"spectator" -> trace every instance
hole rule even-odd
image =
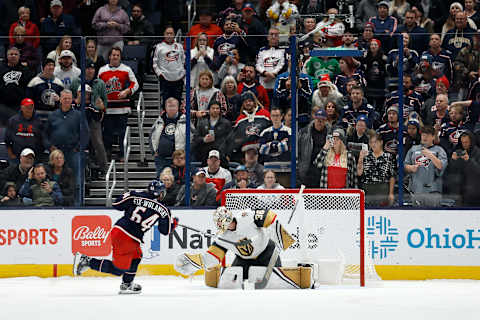
[[[375,0],[361,0],[358,5],[355,12],[356,24],[361,26],[365,26],[368,22],[369,18],[375,16],[377,13],[377,1]]]
[[[21,26],[25,28],[26,32],[25,35],[26,37],[25,42],[31,45],[35,49],[39,47],[40,41],[40,32],[37,25],[30,21],[30,8],[25,6],[21,6],[18,10],[19,21],[15,22],[10,26],[9,35],[9,42],[11,46],[15,44],[14,31],[17,26]]]
[[[33,99],[25,98],[20,104],[20,112],[9,119],[5,135],[5,142],[7,146],[7,150],[9,157],[9,162],[12,164],[18,164],[21,152],[26,148],[30,148],[38,155],[42,154],[44,149],[43,146],[43,126],[39,118],[35,115]]]
[[[146,46],[153,40],[149,38],[155,34],[153,25],[143,14],[143,9],[142,4],[138,3],[133,6],[131,10],[130,23],[130,29],[126,35],[126,41],[128,45],[142,45]]]
[[[408,33],[402,32],[404,49],[403,54],[404,55],[403,68],[404,74],[412,74],[416,69],[419,62],[419,52],[410,49],[410,45],[412,42]],[[391,77],[395,77],[398,75],[399,57],[399,49],[393,49],[388,52],[386,68],[387,73]]]
[[[338,189],[347,188],[358,188],[357,170],[357,166],[355,158],[352,153],[348,151],[344,143],[345,139],[345,134],[343,129],[338,128],[333,131],[332,137],[328,139],[316,158],[314,164],[320,171],[320,188],[334,188]]]
[[[456,22],[456,14],[462,12],[463,14],[463,7],[461,3],[457,2],[453,2],[450,6],[449,13],[448,17],[442,27],[441,32],[441,38],[442,42],[445,38],[445,37],[449,30],[455,28]],[[469,27],[476,30],[476,26],[474,22],[465,15],[466,21],[464,22],[467,22]]]
[[[407,123],[407,134],[404,138],[403,149],[403,158],[401,159],[405,159],[406,153],[410,150],[412,146],[416,145],[420,145],[421,140],[420,129],[421,124],[418,114],[413,113],[415,114],[410,115],[409,119]]]
[[[398,142],[399,122],[399,114],[398,105],[393,105],[388,108],[386,113],[387,117],[387,121],[379,127],[377,131],[382,137],[382,140],[385,153],[386,152],[393,153],[391,154],[396,155],[398,151],[398,147],[399,141]],[[404,132],[404,136],[407,134]]]
[[[423,100],[420,94],[419,94],[414,90],[413,83],[411,75],[407,74],[403,78],[403,85],[404,89],[403,94],[403,102],[404,100],[403,109],[403,113],[402,118],[407,119],[410,113],[413,112],[420,114],[422,108],[422,104]],[[397,106],[398,109],[400,92],[397,89],[388,96],[385,102],[385,110],[389,109],[392,106]],[[386,143],[386,140],[383,141]]]
[[[366,56],[363,62],[363,66],[365,69],[365,79],[368,84],[366,88],[366,95],[369,101],[376,110],[382,107],[385,99],[386,75],[386,65],[387,59],[382,49],[380,41],[376,39],[372,39],[370,42],[369,48]]]
[[[18,106],[25,96],[27,86],[32,77],[32,75],[28,69],[19,63],[20,51],[13,47],[7,50],[7,61],[0,66],[0,124],[5,124],[8,119],[16,114],[18,110]]]
[[[284,125],[289,128],[291,128],[292,114],[291,108],[288,108],[285,114],[284,119]]]
[[[14,40],[14,47],[18,49],[20,53],[20,63],[24,66],[28,67],[33,70],[37,70],[40,64],[40,57],[38,53],[37,49],[31,46],[31,44],[26,42],[25,36],[26,32],[25,28],[22,26],[18,26],[13,30]]]
[[[325,109],[327,117],[326,122],[331,128],[335,128],[337,124],[340,119],[339,109],[335,103],[336,102],[331,101],[326,104]]]
[[[259,105],[259,103],[252,92],[244,92],[241,97],[242,101],[242,107],[241,112],[234,125],[232,131],[226,141],[224,149],[228,157],[233,161],[239,162],[241,157],[240,152],[240,148],[247,143],[252,142],[257,142],[262,131],[271,125],[270,113]]]
[[[467,128],[464,123],[465,115],[464,108],[460,105],[456,105],[454,106],[450,106],[449,111],[449,121],[442,123],[440,128],[439,135],[436,135],[434,140],[435,144],[439,144],[444,150],[449,158],[450,158],[453,152],[457,146],[459,142],[460,137]]]
[[[20,159],[19,164],[13,164],[8,167],[0,172],[0,192],[4,191],[8,183],[12,183],[15,185],[15,189],[18,191],[25,181],[28,176],[29,171],[32,167],[34,163],[35,158],[35,154],[33,150],[29,148],[24,148],[20,154]]]
[[[325,109],[326,105],[330,102],[332,102],[336,105],[340,105],[341,98],[344,96],[340,93],[335,85],[330,81],[330,78],[327,73],[320,78],[317,87],[318,89],[315,90],[312,97],[312,105],[320,107],[321,109]]]
[[[347,128],[351,125],[354,125],[356,120],[358,116],[362,114],[366,116],[368,120],[367,125],[370,128],[372,128],[375,118],[374,108],[364,100],[364,92],[361,86],[354,86],[352,89],[350,94],[351,100],[343,109],[341,115],[341,122],[338,123],[345,128]]]
[[[333,79],[339,75],[341,71],[339,62],[335,59],[331,57],[310,57],[305,63],[302,71],[310,76],[313,80],[313,84],[316,88],[318,81],[325,80],[324,76],[328,75],[328,79]]]
[[[180,149],[181,150],[175,150],[172,155],[172,164],[170,167],[174,176],[174,180],[175,184],[180,185],[186,184],[185,183],[185,169],[186,160],[185,151]]]
[[[229,121],[235,121],[240,114],[241,106],[242,106],[241,97],[237,92],[237,83],[234,77],[230,76],[225,76],[221,84],[221,90],[225,97],[227,102],[229,111],[226,116]]]
[[[100,68],[98,76],[105,84],[107,93],[108,105],[103,122],[103,135],[105,148],[108,156],[111,157],[111,152],[114,136],[118,136],[122,140],[125,135],[127,125],[128,115],[131,111],[131,103],[130,99],[139,87],[138,82],[131,68],[121,62],[121,49],[118,47],[112,47],[109,53],[109,64]],[[123,143],[120,143],[120,161],[124,161],[124,156]]]
[[[448,90],[450,86],[448,79],[444,76],[441,77],[436,80],[435,89],[435,94],[430,97],[423,103],[422,107],[423,107],[421,111],[422,119],[426,119],[426,116],[428,112],[432,110],[432,108],[435,104],[436,100],[436,96],[441,95],[439,94],[444,94],[448,96]]]
[[[465,6],[464,11],[468,18],[472,20],[478,28],[480,25],[480,13],[478,10],[474,10],[476,9],[476,5],[475,0],[465,0],[464,3]]]
[[[250,182],[248,172],[245,166],[243,165],[239,165],[235,168],[234,173],[234,179],[230,182],[224,186],[224,190],[233,189],[255,189],[256,185]]]
[[[257,189],[270,190],[278,190],[285,189],[281,184],[277,183],[276,178],[275,172],[272,170],[266,170],[264,174],[264,183],[257,187]]]
[[[419,3],[418,6],[412,6],[412,11],[415,13],[416,17],[416,22],[418,26],[423,28],[425,29],[427,34],[432,34],[435,32],[434,29],[434,23],[429,17],[425,16],[425,13],[423,7],[421,3]],[[443,17],[439,17],[440,19]]]
[[[376,35],[383,45],[384,50],[387,52],[392,49],[394,43],[392,36],[396,33],[398,25],[397,19],[389,14],[390,4],[386,1],[380,1],[377,5],[377,15],[369,19],[369,23],[370,22],[374,24],[374,28]]]
[[[197,88],[199,84],[199,76],[201,72],[206,70],[211,72],[213,61],[213,56],[214,52],[211,47],[207,46],[208,39],[206,33],[199,33],[197,36],[194,47],[191,51],[191,80],[190,84],[191,88]],[[223,75],[221,78],[223,79]]]
[[[217,79],[219,80],[223,79],[227,76],[231,76],[235,79],[239,79],[241,75],[240,75],[243,71],[245,64],[240,62],[240,57],[238,49],[233,49],[228,55],[226,59],[225,59],[217,73]]]
[[[428,42],[429,42],[427,30],[419,26],[416,21],[416,15],[415,11],[411,10],[407,10],[405,14],[405,24],[398,27],[398,33],[404,33],[409,35],[411,42],[411,49],[415,50],[417,53],[421,53],[428,49]],[[398,20],[401,17],[397,17]]]
[[[473,42],[471,46],[467,46],[461,49],[455,59],[454,64],[454,80],[453,87],[454,92],[458,92],[458,97],[460,100],[465,98],[466,94],[471,82],[479,78],[480,54],[480,34],[476,32],[472,39]]]
[[[41,23],[40,29],[40,33],[42,36],[40,42],[44,53],[54,50],[57,44],[59,38],[65,35],[77,35],[77,27],[75,23],[74,19],[71,15],[63,13],[63,6],[62,1],[58,0],[52,0],[50,3],[50,15],[44,19]]]
[[[61,206],[63,203],[63,196],[59,186],[57,183],[48,179],[45,166],[42,164],[37,164],[29,170],[28,177],[20,189],[19,194],[23,199],[24,204],[28,205],[32,205],[36,207],[53,206]]]
[[[356,120],[355,127],[349,127],[347,131],[347,143],[346,145],[348,150],[354,154],[355,158],[358,163],[358,158],[360,154],[361,150],[368,146],[369,141],[369,137],[367,133],[367,124],[368,120],[365,115],[359,115]]]
[[[243,162],[247,170],[250,183],[256,187],[261,184],[263,180],[264,170],[264,166],[258,162],[259,156],[258,144],[254,143],[247,143],[241,149],[244,153]]]
[[[224,155],[224,151],[222,149],[232,128],[231,122],[222,116],[219,102],[213,101],[209,104],[208,115],[199,119],[196,128],[193,139],[192,146],[193,154],[195,155],[195,159],[199,161],[204,161],[211,150],[220,150]]]
[[[218,201],[221,194],[220,193],[224,186],[232,181],[232,177],[230,171],[222,167],[221,164],[220,152],[217,150],[212,150],[208,153],[207,166],[203,168],[206,174],[206,183],[212,183],[217,191],[217,199]]]
[[[339,65],[341,72],[335,79],[335,84],[341,94],[344,95],[347,93],[346,88],[346,84],[349,79],[355,79],[359,85],[361,85],[364,89],[367,85],[367,83],[364,76],[362,71],[356,67],[361,64],[355,60],[351,57],[344,57],[340,59]]]
[[[360,153],[357,168],[357,174],[363,181],[362,185],[365,192],[366,200],[366,205],[376,207],[389,205],[393,205],[394,199],[394,191],[396,172],[396,157],[390,153],[384,151],[382,135],[377,132],[370,137],[369,142],[371,151],[363,150]]]
[[[170,168],[164,168],[164,169],[160,175],[160,179],[165,186],[166,190],[166,194],[162,201],[162,202],[165,206],[170,207],[175,206],[176,198],[177,195],[180,189],[180,185],[176,183],[175,184],[174,178],[175,179]]]
[[[16,186],[12,184],[8,184],[6,188],[6,194],[0,200],[0,207],[18,207],[22,205],[22,203],[20,199],[17,194],[15,187]]]
[[[60,96],[60,92],[65,88],[61,80],[54,76],[55,61],[47,58],[44,61],[42,66],[43,68],[42,72],[33,78],[28,84],[26,91],[26,96],[34,101],[36,108],[36,113],[42,121],[46,121],[50,113],[51,113],[56,109]]]
[[[88,39],[86,42],[86,60],[90,59],[95,65],[95,69],[96,73],[94,74],[97,74],[100,68],[106,64],[104,59],[102,55],[98,55],[97,48],[97,43],[95,39]]]
[[[199,73],[199,87],[191,90],[191,104],[192,116],[193,114],[197,120],[206,116],[207,116],[209,107],[210,104],[215,101],[220,105],[221,113],[224,117],[227,113],[227,108],[228,106],[225,97],[221,91],[213,86],[213,76],[211,72],[207,70],[205,70]]]
[[[397,20],[399,24],[404,23],[404,19],[405,17],[405,22],[407,21],[407,17],[406,16],[410,9],[410,4],[405,0],[391,0],[389,6],[389,14],[397,19]]]
[[[215,41],[218,36],[222,35],[223,32],[221,28],[212,22],[212,15],[209,11],[205,10],[201,10],[199,13],[199,23],[192,26],[190,30],[187,35],[193,38],[201,33],[206,34],[208,42],[204,44],[209,46],[207,47],[213,47]]]
[[[130,22],[127,14],[118,4],[119,0],[108,0],[108,3],[98,9],[93,17],[92,24],[93,28],[97,31],[98,40],[98,54],[104,57],[105,61],[109,57],[112,48],[119,48],[121,52],[124,46],[123,37],[130,29]]]
[[[352,32],[355,32],[351,29],[346,29],[342,37],[342,45],[341,45],[337,48],[350,49],[357,50],[358,48],[358,44],[356,40],[356,35]]]
[[[462,48],[469,46],[473,46],[473,35],[476,31],[476,27],[474,28],[469,27],[467,23],[467,18],[465,12],[458,12],[455,16],[455,27],[449,30],[445,35],[442,46],[451,52],[453,61]]]
[[[262,47],[258,53],[256,61],[256,69],[260,76],[260,84],[266,89],[269,96],[269,100],[271,100],[273,96],[273,89],[277,75],[287,70],[288,63],[287,62],[287,53],[285,49],[279,47],[279,36],[280,32],[278,28],[271,28],[268,32],[268,46]]]
[[[171,164],[172,158],[172,153],[177,150],[184,150],[186,142],[186,119],[185,114],[179,112],[179,101],[172,97],[166,100],[165,105],[165,111],[156,120],[152,127],[150,135],[150,145],[152,153],[155,157],[155,164],[158,177],[163,169]]]
[[[278,0],[272,4],[272,6],[268,8],[266,15],[269,20],[271,25],[277,27],[280,33],[281,37],[281,42],[287,42],[292,27],[295,28],[296,26],[297,18],[299,18],[299,14],[297,6],[287,0]]]
[[[60,53],[59,59],[59,65],[55,67],[54,72],[55,77],[61,80],[65,88],[69,88],[74,80],[79,79],[81,74],[81,70],[74,65],[73,64],[74,53],[69,50],[65,50]]]
[[[74,202],[74,198],[75,182],[74,174],[70,168],[65,165],[65,160],[63,152],[59,149],[55,149],[50,153],[48,165],[46,168],[48,177],[57,183],[63,196],[63,206],[73,206]]]
[[[244,92],[249,91],[253,92],[256,97],[264,108],[268,111],[270,107],[270,100],[267,92],[265,88],[260,84],[256,82],[256,75],[255,66],[251,65],[246,65],[243,69],[243,71],[238,78],[239,82],[237,89],[238,94],[243,94]]]
[[[55,65],[58,66],[60,61],[59,62],[61,53],[65,50],[67,50],[71,51],[72,49],[72,40],[71,36],[67,35],[64,35],[59,41],[57,46],[55,50],[50,51],[46,57],[55,61]],[[77,63],[77,59],[73,53],[73,57],[72,57],[74,65],[78,64]]]
[[[425,116],[424,121],[425,125],[435,125],[437,131],[439,132],[441,123],[449,121],[448,112],[449,100],[447,95],[443,94],[437,95],[435,105],[430,109],[432,110],[427,110],[426,118]]]
[[[215,40],[213,48],[214,50],[214,62],[213,67],[216,72],[231,53],[233,49],[237,49],[242,62],[245,62],[245,58],[248,57],[247,50],[247,43],[245,37],[245,32],[239,27],[239,23],[230,18],[227,18],[223,27],[224,33],[219,37]]]
[[[321,109],[315,113],[314,118],[307,127],[301,129],[299,133],[298,144],[299,151],[298,154],[299,159],[298,164],[298,170],[300,183],[312,188],[319,187],[320,175],[317,169],[313,164],[316,157],[320,152],[321,148],[325,143],[327,135],[331,130],[330,126],[326,125],[327,113]]]
[[[95,65],[93,61],[87,58],[85,70],[85,110],[89,128],[90,136],[91,153],[93,153],[96,159],[100,174],[103,177],[107,170],[107,156],[103,140],[102,127],[102,122],[107,105],[107,92],[105,84],[101,79],[95,77]],[[79,79],[77,79],[72,82],[71,89],[74,94],[75,102],[78,107],[81,103],[81,83]]]
[[[247,46],[249,50],[249,57],[248,62],[254,62],[255,58],[261,47],[265,44],[265,40],[264,36],[266,32],[262,22],[260,20],[256,14],[255,9],[252,3],[246,3],[241,10],[242,18],[241,28],[244,30],[247,36],[246,39]]]
[[[272,122],[272,126],[264,130],[260,135],[260,154],[262,155],[265,162],[276,162],[281,161],[285,162],[291,160],[291,143],[290,139],[291,135],[291,129],[282,124],[283,116],[282,110],[276,107],[272,109],[270,114]]]
[[[430,54],[432,58],[431,64],[436,63],[436,70],[437,68],[438,77],[441,77],[442,74],[446,76],[449,81],[453,81],[453,74],[452,53],[446,49],[442,48],[441,44],[440,35],[438,34],[432,34],[430,37],[429,48],[426,52],[422,53],[422,57],[426,54]]]
[[[184,82],[183,77],[184,79],[186,73],[184,65],[185,59],[183,48],[179,43],[175,42],[175,32],[172,26],[167,26],[164,32],[164,40],[160,43],[156,45],[153,57],[153,69],[159,80],[160,84],[160,93],[162,100],[162,104],[165,104],[168,98],[172,97],[181,102]]]
[[[216,199],[216,190],[213,184],[209,183],[206,183],[206,174],[203,168],[199,168],[195,174],[193,178],[193,182],[191,183],[190,194],[190,207],[218,206]],[[185,185],[182,185],[176,199],[176,206],[186,206],[185,191]]]

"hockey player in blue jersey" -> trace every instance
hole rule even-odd
[[[117,221],[111,230],[110,234],[112,242],[112,260],[92,258],[77,252],[74,257],[73,272],[74,276],[79,276],[89,268],[102,272],[122,276],[122,282],[119,293],[122,294],[135,294],[141,292],[141,286],[133,282],[135,276],[142,257],[142,251],[140,245],[143,241],[144,234],[158,221],[158,228],[161,234],[166,235],[172,232],[178,223],[178,218],[172,218],[170,210],[161,203],[166,193],[166,189],[162,182],[158,180],[153,180],[149,185],[147,191],[130,191],[117,198],[113,206],[117,210],[124,211],[124,216]]]

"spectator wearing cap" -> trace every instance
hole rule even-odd
[[[362,188],[365,192],[366,198],[366,205],[374,207],[393,205],[394,199],[394,194],[395,178],[397,174],[396,162],[396,157],[390,153],[384,151],[383,140],[381,135],[377,133],[373,133],[370,137],[369,141],[370,151],[364,149],[360,152],[357,167],[357,174],[362,182]]]
[[[405,156],[412,146],[417,145],[419,145],[421,140],[420,131],[420,127],[422,126],[421,119],[418,114],[414,113],[412,113],[409,117],[408,121],[407,122],[407,133],[405,137],[404,138],[403,154],[402,159],[406,158],[405,157]]]
[[[193,182],[191,183],[190,194],[190,207],[194,207],[217,206],[218,204],[216,197],[217,191],[212,183],[206,183],[206,173],[203,168],[199,168],[193,177]],[[176,206],[186,206],[185,191],[185,185],[182,185],[177,196],[176,201]]]
[[[219,200],[221,193],[220,193],[224,186],[232,181],[232,177],[230,171],[222,167],[221,164],[220,152],[217,150],[212,150],[208,153],[207,166],[203,168],[206,174],[206,182],[214,184],[217,191],[217,200]]]
[[[63,13],[63,4],[61,0],[52,0],[50,3],[50,15],[44,19],[41,23],[40,29],[40,33],[42,37],[40,41],[43,51],[44,52],[49,52],[56,49],[55,48],[58,42],[59,38],[65,35],[70,35],[72,36],[77,35],[77,27],[74,20],[73,16]]]
[[[243,7],[241,11],[242,21],[240,25],[247,35],[246,40],[247,45],[249,53],[249,57],[248,61],[252,62],[255,61],[255,58],[261,47],[265,45],[265,36],[266,31],[264,26],[256,14],[255,9],[252,3],[246,3]]]
[[[15,44],[14,31],[17,26],[22,26],[25,30],[25,36],[27,36],[25,42],[29,44],[34,48],[38,48],[40,43],[40,32],[37,25],[30,20],[31,12],[30,8],[26,6],[22,6],[18,8],[18,14],[19,20],[11,24],[9,31],[9,42],[11,46]]]
[[[172,97],[165,102],[165,110],[156,120],[152,127],[150,135],[150,146],[152,154],[155,156],[155,164],[158,177],[165,166],[169,166],[172,160],[171,157],[173,152],[177,150],[184,150],[186,142],[186,119],[185,115],[179,111],[179,101]]]
[[[108,0],[108,2],[103,6],[97,9],[93,18],[92,23],[93,28],[97,31],[98,41],[98,53],[103,56],[106,61],[109,56],[110,50],[115,47],[117,47],[123,50],[124,43],[123,42],[123,37],[130,29],[130,22],[127,14],[118,4],[119,0]]]
[[[1,64],[0,69],[0,121],[5,123],[8,119],[16,114],[18,110],[18,106],[25,96],[27,85],[32,78],[32,74],[27,67],[21,64],[19,60],[20,54],[19,50],[12,47],[7,52],[7,61]]]
[[[63,205],[63,195],[57,182],[48,179],[46,168],[43,164],[39,163],[29,170],[28,176],[19,191],[19,195],[23,198],[23,203],[26,205],[31,205],[36,207],[55,206],[59,206]]]
[[[442,46],[441,38],[439,34],[431,34],[429,42],[429,49],[421,54],[421,56],[428,54],[431,56],[431,62],[428,62],[433,65],[435,62],[435,67],[438,71],[438,76],[439,78],[442,74],[446,76],[449,81],[453,81],[453,63],[452,52],[443,47]]]
[[[247,170],[250,183],[256,187],[260,185],[263,181],[264,173],[264,167],[259,161],[259,147],[258,143],[248,143],[241,147],[243,154],[243,162]]]
[[[248,91],[241,94],[242,106],[241,111],[233,127],[233,129],[225,143],[225,146],[221,149],[225,150],[227,156],[233,161],[239,162],[241,157],[240,150],[243,145],[250,142],[258,142],[261,132],[268,127],[271,126],[270,112],[261,107],[253,92]]]
[[[34,101],[37,115],[39,116],[42,121],[46,121],[50,113],[57,109],[57,105],[60,97],[60,93],[64,88],[62,81],[54,75],[55,61],[47,58],[44,61],[42,65],[43,69],[41,73],[34,77],[28,84],[26,91],[26,96]]]
[[[193,138],[192,146],[192,150],[195,156],[195,159],[199,161],[204,161],[211,150],[219,150],[224,153],[222,149],[229,134],[232,129],[232,125],[230,121],[223,117],[221,113],[220,103],[216,101],[212,101],[209,105],[207,116],[200,118],[197,123]]]
[[[107,172],[107,159],[106,152],[103,140],[102,127],[102,122],[108,102],[106,87],[104,81],[95,77],[95,63],[91,60],[87,58],[85,70],[85,105],[86,117],[88,122],[90,135],[90,142],[92,149],[94,155],[101,175]],[[71,89],[76,105],[80,107],[81,101],[81,81],[77,78],[72,82]]]
[[[317,88],[314,92],[312,98],[312,105],[320,107],[321,109],[325,109],[326,105],[330,102],[334,102],[336,106],[340,106],[343,95],[339,92],[336,86],[332,83],[328,74],[321,75],[320,81],[318,81]]]
[[[298,164],[299,182],[309,187],[319,187],[320,175],[313,163],[317,156],[320,152],[321,148],[325,143],[327,135],[331,132],[331,127],[326,122],[327,114],[323,109],[319,109],[314,115],[314,120],[311,121],[309,125],[300,130],[298,140],[298,149],[299,147],[298,156],[299,157]]]
[[[254,189],[257,187],[249,181],[249,175],[247,169],[244,165],[238,165],[234,170],[234,178],[232,181],[225,185],[223,190],[234,189]]]
[[[399,26],[397,32],[400,33],[405,33],[409,35],[411,42],[411,49],[416,51],[417,53],[421,53],[428,49],[428,34],[427,30],[418,25],[416,21],[416,15],[415,11],[409,9],[405,12],[404,19],[404,24]]]
[[[369,140],[367,129],[368,129],[367,124],[368,120],[365,115],[359,115],[356,120],[355,126],[349,127],[347,131],[346,141],[346,145],[349,151],[353,153],[358,163],[358,158],[361,150],[364,148],[364,144],[368,146]]]
[[[356,8],[355,17],[357,26],[358,25],[363,26],[367,23],[368,23],[369,18],[375,16],[377,13],[377,1],[375,0],[361,0]]]
[[[24,98],[20,104],[20,112],[15,115],[8,120],[8,124],[5,135],[5,141],[10,163],[14,164],[18,164],[21,152],[26,148],[30,148],[38,155],[42,154],[44,149],[43,144],[43,138],[44,132],[42,123],[35,113],[34,103],[32,99]]]
[[[295,4],[291,3],[287,0],[277,0],[267,9],[266,16],[270,21],[271,25],[277,27],[279,30],[282,42],[288,41],[288,37],[291,32],[291,28],[296,28],[296,23],[299,16],[298,8]]]
[[[73,64],[74,53],[69,50],[63,50],[59,57],[59,65],[55,67],[54,73],[55,77],[59,78],[63,83],[65,88],[69,88],[71,84],[74,80],[79,78],[81,74],[81,70]]]
[[[392,36],[396,31],[397,33],[398,23],[397,19],[389,14],[390,4],[386,1],[380,1],[377,5],[377,15],[368,20],[373,23],[375,27],[375,31],[376,35],[383,45],[384,49],[388,52],[393,46],[393,40]]]
[[[26,42],[26,37],[25,39],[26,32],[25,28],[21,26],[17,26],[13,31],[14,39],[14,44],[10,46],[18,49],[20,53],[20,62],[21,64],[30,68],[36,71],[40,65],[40,58],[39,49],[34,48],[30,43]]]
[[[407,32],[402,32],[403,38],[404,52],[403,50],[404,57],[403,66],[404,74],[412,74],[416,69],[418,65],[419,61],[419,54],[424,51],[418,52],[410,48],[411,44],[414,42],[410,40],[410,36]],[[387,73],[390,77],[394,77],[398,75],[399,59],[399,49],[393,49],[388,52],[387,59],[386,69]]]
[[[213,47],[214,51],[214,55],[213,70],[216,71],[219,69],[227,57],[227,56],[231,55],[233,49],[237,49],[241,60],[244,64],[248,55],[247,41],[245,35],[245,31],[241,29],[239,23],[238,19],[228,17],[225,21],[223,28],[223,34],[215,40]]]
[[[251,64],[247,64],[243,69],[238,78],[239,83],[238,84],[237,91],[240,95],[247,91],[251,91],[256,97],[261,104],[263,108],[264,108],[268,111],[270,108],[270,99],[266,90],[263,86],[256,81],[256,67]]]
[[[382,137],[383,144],[385,152],[388,152],[393,154],[397,154],[399,141],[398,142],[399,120],[399,114],[398,105],[392,105],[387,109],[386,114],[386,122],[379,127],[377,131]],[[404,136],[406,136],[406,132],[403,132]]]
[[[440,145],[445,151],[449,159],[457,146],[459,142],[460,137],[464,131],[468,130],[465,124],[465,111],[462,105],[455,105],[449,107],[449,120],[441,124],[439,132],[435,137],[434,143]]]
[[[165,28],[163,41],[155,46],[155,50],[153,56],[153,69],[159,80],[160,84],[160,94],[162,99],[162,103],[165,104],[165,101],[172,96],[181,102],[184,83],[183,77],[184,79],[186,72],[184,65],[185,61],[185,55],[182,45],[175,41],[175,31],[173,27],[169,26]]]
[[[439,207],[442,198],[443,176],[447,166],[447,157],[445,151],[439,146],[434,144],[435,130],[430,126],[424,126],[421,131],[421,145],[414,146],[408,151],[404,161],[405,167],[405,172],[409,174],[410,178],[409,185],[409,190],[411,193],[413,206],[435,207]]]
[[[368,48],[370,40],[374,38],[375,26],[372,22],[366,22],[363,29],[362,36],[358,41],[358,49],[362,50],[365,52]]]
[[[350,95],[351,101],[347,103],[344,107],[341,114],[340,119],[339,125],[345,128],[355,124],[355,121],[359,115],[364,115],[368,118],[367,127],[372,128],[374,122],[376,117],[374,108],[364,100],[364,92],[361,86],[353,86]]]
[[[441,37],[442,41],[444,40],[447,33],[450,30],[456,26],[456,14],[459,13],[464,13],[466,17],[466,24],[472,29],[476,30],[478,28],[477,27],[474,21],[468,17],[468,15],[464,10],[463,5],[459,2],[454,2],[450,4],[448,17],[446,17],[446,22],[444,19],[443,23],[444,22],[441,28]]]
[[[143,8],[140,3],[136,3],[131,9],[130,24],[130,29],[126,35],[125,42],[129,45],[149,45],[152,41],[150,37],[154,35],[155,33],[153,24],[147,19],[143,13]]]
[[[259,151],[263,158],[264,162],[275,162],[282,161],[280,162],[290,161],[291,157],[291,129],[282,124],[283,114],[280,108],[275,107],[271,110],[270,114],[272,122],[272,126],[262,131],[260,135],[260,149]]]
[[[35,159],[35,152],[29,148],[24,148],[20,154],[18,164],[12,164],[4,170],[0,171],[0,193],[5,194],[5,189],[8,183],[14,184],[16,190],[20,190],[20,188],[23,184],[28,176],[28,172],[32,167],[34,163]]]
[[[223,34],[223,30],[218,26],[212,22],[212,15],[209,11],[205,10],[201,10],[199,13],[199,23],[192,26],[187,35],[193,38],[197,36],[198,34],[203,33],[207,34],[208,40],[208,44],[207,42],[208,47],[213,47],[215,41],[219,36]],[[194,45],[192,42],[192,48]]]
[[[55,50],[50,51],[47,56],[48,59],[56,60],[55,61],[56,66],[58,66],[61,53],[65,50],[69,50],[73,52],[73,42],[72,37],[68,35],[64,35],[58,42],[58,44]],[[77,60],[74,54],[72,55],[73,63],[76,67],[77,61]]]
[[[345,147],[345,133],[343,129],[338,128],[333,131],[332,135],[326,142],[315,159],[314,164],[320,171],[320,175],[319,188],[333,188],[337,189],[348,188],[358,188],[357,165],[354,155]]]

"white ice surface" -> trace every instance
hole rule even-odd
[[[332,320],[347,319],[392,320],[396,319],[407,320],[419,319],[432,320],[459,320],[480,319],[480,281],[459,280],[407,281],[385,281],[373,283],[362,289],[358,285],[339,286],[325,286],[315,290],[223,290],[206,288],[200,278],[189,280],[175,277],[152,276],[148,277],[137,277],[136,281],[144,287],[141,295],[118,295],[120,278],[72,278],[68,277],[44,279],[38,278],[20,278],[0,279],[0,319],[9,320],[36,320],[40,319],[57,320],[116,320],[125,319],[134,320],[163,319],[167,320],[190,319],[228,320],[233,319],[251,320],[256,319],[268,320],[287,319],[297,320],[312,319]]]

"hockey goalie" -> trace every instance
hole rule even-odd
[[[218,232],[215,240],[205,253],[197,254],[191,254],[185,253],[178,256],[176,261],[175,268],[180,274],[191,275],[201,268],[205,269],[205,284],[211,287],[232,289],[241,288],[248,284],[254,284],[265,280],[265,276],[268,274],[267,282],[265,288],[310,288],[312,284],[312,271],[310,267],[282,267],[278,251],[288,249],[295,241],[278,220],[276,215],[272,210],[264,209],[248,209],[233,213],[224,207],[218,207],[213,214],[213,219]],[[234,253],[235,258],[231,266],[225,266],[225,255],[230,250]]]

